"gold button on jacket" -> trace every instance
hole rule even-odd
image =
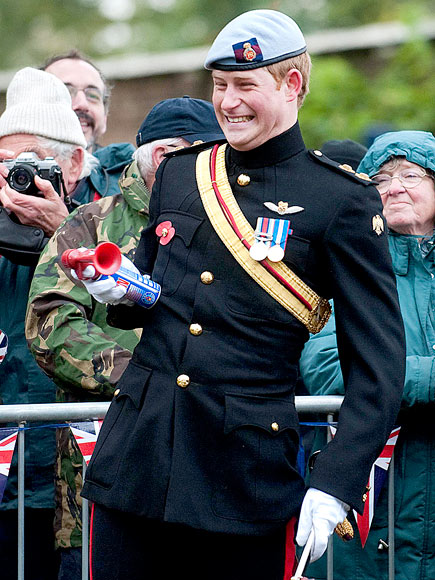
[[[214,277],[213,273],[208,271],[204,271],[201,275],[200,278],[202,283],[205,284],[210,284],[214,281]]]
[[[119,395],[120,391],[120,389],[118,388],[114,391],[114,395],[115,397]]]
[[[199,324],[194,323],[190,325],[189,330],[191,334],[195,336],[199,336],[203,331],[202,326]]]
[[[177,377],[177,385],[183,388],[187,387],[190,383],[190,378],[188,375],[182,374]]]
[[[249,184],[251,180],[249,176],[245,174],[240,174],[237,179],[237,183],[241,186],[243,187],[249,185]]]

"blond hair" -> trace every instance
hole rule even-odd
[[[280,88],[283,80],[288,72],[292,69],[298,70],[302,76],[302,86],[297,101],[298,109],[301,107],[309,91],[309,84],[311,68],[311,59],[307,51],[299,55],[265,67],[275,80],[277,84],[277,88]]]

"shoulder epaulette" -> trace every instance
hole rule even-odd
[[[205,142],[203,141],[196,141],[190,146],[184,146],[186,147],[181,146],[172,151],[165,154],[165,157],[171,157],[195,153],[198,153],[203,150],[210,148],[215,144],[221,144],[226,142],[225,138],[218,140]]]
[[[366,185],[370,185],[374,183],[370,177],[365,173],[359,173],[354,170],[350,165],[346,164],[341,164],[329,158],[319,150],[307,150],[312,158],[326,166],[327,166],[336,171],[351,178],[360,183]]]

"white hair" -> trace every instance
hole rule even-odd
[[[155,173],[155,169],[152,158],[152,153],[155,146],[163,145],[177,147],[185,145],[185,140],[180,137],[176,138],[170,138],[152,141],[141,146],[133,153],[133,159],[136,160],[140,173],[145,182]]]
[[[90,175],[90,174],[95,167],[99,166],[100,162],[98,159],[86,150],[84,150],[84,161],[83,165],[82,170],[79,176],[79,180]]]
[[[71,159],[76,149],[83,149],[83,148],[74,144],[64,142],[39,136],[37,136],[38,142],[41,147],[52,152],[54,157],[62,161]],[[90,175],[90,174],[95,167],[99,165],[99,160],[84,149],[84,161],[81,173],[80,172],[79,180]]]

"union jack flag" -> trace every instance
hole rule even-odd
[[[1,503],[8,477],[17,437],[18,429],[2,429],[0,432],[0,500]]]
[[[360,515],[354,511],[356,521],[359,531],[362,547],[365,545],[370,529],[373,518],[375,506],[386,479],[391,460],[401,427],[393,429],[380,455],[373,465],[369,476],[369,480],[367,486],[368,491],[366,497],[363,514]]]
[[[2,362],[7,352],[8,346],[8,339],[6,334],[1,330],[0,331],[0,363]]]
[[[87,465],[88,465],[95,447],[96,442],[102,425],[103,420],[83,422],[77,423],[70,423],[70,427],[80,450]]]
[[[359,532],[362,546],[364,547],[369,533],[374,513],[375,506],[387,476],[388,470],[401,427],[397,427],[392,430],[386,443],[380,455],[373,465],[371,469],[367,486],[367,490],[363,514],[360,516],[354,509],[353,511]],[[330,431],[333,437],[336,431],[336,427],[330,426]]]

